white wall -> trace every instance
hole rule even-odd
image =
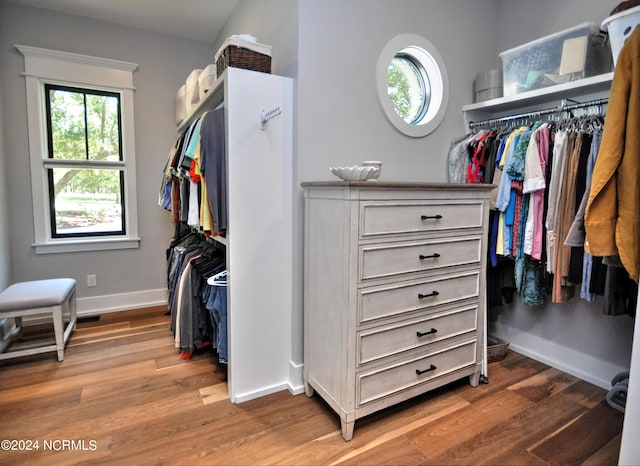
[[[619,465],[632,466],[637,466],[640,462],[640,442],[637,441],[640,437],[640,319],[636,318],[635,325],[635,333],[638,337],[634,339],[633,351],[632,355],[628,395],[625,407],[625,413],[622,439],[619,460]],[[636,310],[636,316],[640,316],[640,302],[637,303]]]
[[[108,296],[107,302],[115,302],[118,295],[130,304],[147,304],[136,300],[161,298],[166,286],[165,272],[166,268],[165,251],[173,231],[169,215],[157,206],[162,166],[177,135],[175,121],[175,93],[192,69],[207,63],[212,54],[212,46],[208,44],[40,9],[0,2],[0,68],[2,72],[1,91],[3,99],[4,125],[5,145],[6,172],[11,174],[6,183],[7,194],[0,199],[10,203],[10,208],[1,225],[8,225],[12,278],[17,281],[52,277],[64,275],[77,279],[79,299],[92,304],[106,302],[99,296]],[[31,247],[34,240],[26,117],[25,81],[21,74],[24,70],[24,60],[13,44],[21,44],[138,63],[140,68],[134,73],[134,92],[139,232],[142,240],[138,249],[84,253],[36,255]],[[97,274],[97,288],[86,288],[86,274]],[[4,242],[0,231],[0,245]]]
[[[298,52],[298,0],[240,0],[229,20],[217,38],[215,48],[216,52],[227,37],[234,34],[250,34],[256,37],[259,42],[272,46],[272,74],[294,78],[293,100],[294,104],[294,150],[293,173],[295,173],[298,162],[296,136],[297,131],[296,104],[297,100]],[[294,263],[293,272],[293,304],[291,341],[292,351],[290,363],[290,381],[294,392],[302,391],[302,369],[303,357],[302,330],[303,326],[302,315],[302,277],[302,234],[293,233],[292,251]],[[296,194],[298,182],[294,179],[292,190]],[[294,197],[294,202],[297,208],[298,199]]]
[[[5,139],[3,129],[2,83],[2,72],[0,69],[0,219],[8,219],[8,192],[6,188],[9,177],[7,172],[6,165]],[[0,223],[0,291],[6,288],[10,283],[10,253],[9,230],[9,222],[4,221]]]

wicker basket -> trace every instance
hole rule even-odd
[[[487,338],[487,362],[490,363],[499,361],[505,358],[508,349],[509,343],[496,337],[489,335]]]
[[[245,69],[267,73],[271,73],[271,56],[260,53],[246,48],[233,45],[229,45],[221,52],[216,61],[217,73],[219,77],[227,67],[233,67]]]

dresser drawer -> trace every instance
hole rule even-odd
[[[363,202],[361,206],[361,237],[364,238],[377,235],[415,233],[455,229],[472,228],[481,228],[483,224],[483,206],[482,202],[474,203],[428,203],[424,202],[412,204],[404,203],[371,203]]]
[[[444,240],[443,239],[427,241],[378,245],[360,246],[360,281],[403,274],[430,270],[471,263],[480,263],[481,255],[481,238],[470,238],[466,239]]]
[[[431,344],[477,330],[478,317],[477,312],[477,305],[451,311],[389,326],[365,331],[358,333],[358,364],[362,364]]]
[[[357,374],[357,404],[361,405],[429,381],[462,368],[468,367],[476,363],[477,341],[473,340],[454,347],[437,352],[427,354],[423,356],[373,371]]]
[[[417,281],[405,282],[398,284],[367,288],[359,290],[358,319],[359,324],[378,319],[395,316],[405,313],[429,308],[443,304],[479,296],[480,271],[452,276],[438,277]]]

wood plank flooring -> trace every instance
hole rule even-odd
[[[227,397],[224,371],[217,366],[215,354],[209,350],[195,355],[191,360],[182,360],[173,344],[165,309],[151,308],[104,315],[97,321],[80,322],[70,341],[63,362],[57,362],[54,352],[0,363],[0,439],[26,441],[12,445],[20,450],[37,440],[39,450],[23,451],[0,451],[0,465],[113,464],[148,464],[171,465],[183,464],[402,465],[617,465],[623,416],[605,403],[605,390],[511,351],[503,361],[490,364],[489,384],[472,388],[464,380],[357,421],[353,441],[342,441],[338,416],[318,397],[294,396],[285,391],[237,405],[231,404]]]

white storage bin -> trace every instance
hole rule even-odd
[[[208,64],[203,70],[198,77],[199,97],[200,100],[203,100],[205,96],[209,89],[214,85],[216,78],[216,64]]]
[[[186,84],[183,84],[178,90],[176,96],[176,124],[180,124],[187,116],[186,98]]]
[[[601,26],[603,30],[608,31],[614,65],[617,61],[617,58],[626,41],[639,23],[640,25],[640,5],[613,15],[605,19]]]
[[[606,34],[602,33],[598,25],[590,23],[585,23],[574,27],[539,39],[500,53],[500,57],[503,64],[503,94],[507,96],[605,73],[611,70],[611,51],[606,40]]]
[[[186,80],[186,105],[188,114],[192,112],[200,101],[199,91],[199,87],[198,78],[203,69],[194,69],[188,76]]]

